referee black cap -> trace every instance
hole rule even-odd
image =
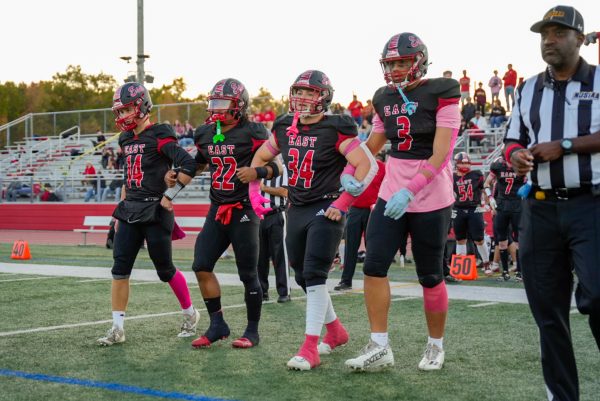
[[[564,26],[574,30],[582,34],[584,33],[584,23],[582,15],[572,6],[557,5],[545,13],[545,14],[542,20],[537,22],[531,26],[530,30],[536,33],[540,33],[543,27],[548,24],[556,24]]]

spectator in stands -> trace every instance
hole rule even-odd
[[[374,112],[374,110],[371,99],[370,99],[366,101],[366,107],[365,105],[362,111],[363,123],[365,119],[367,121],[369,125],[372,125],[372,120]]]
[[[276,117],[275,113],[272,109],[271,105],[267,105],[263,114],[262,118],[262,122],[266,127],[269,131],[271,130]]]
[[[120,170],[123,169],[124,165],[124,155],[121,149],[118,149],[116,154],[115,167],[116,170]]]
[[[491,92],[491,103],[494,104],[495,100],[499,100],[499,94],[502,87],[502,81],[498,76],[498,72],[499,71],[495,70],[493,71],[494,75],[490,79],[488,84],[490,88]]]
[[[512,68],[512,64],[508,64],[508,69],[504,75],[503,79],[504,83],[506,101],[507,107],[507,111],[511,111],[511,106],[514,102],[514,93],[517,82],[517,72]],[[512,99],[509,103],[509,98],[510,96]]]
[[[485,131],[487,130],[488,126],[486,118],[482,116],[481,111],[477,110],[474,117],[470,121],[468,125],[469,129],[473,130],[469,136],[471,145],[480,146],[485,136]]]
[[[490,119],[491,128],[498,128],[507,120],[506,116],[506,112],[499,99],[496,99],[493,106],[491,110]]]
[[[350,112],[350,114],[355,121],[358,126],[360,126],[362,122],[362,115],[363,103],[358,100],[357,99],[357,95],[353,95],[353,101],[349,104],[348,109]]]
[[[92,180],[92,182],[96,174],[96,171],[92,163],[88,161],[85,168],[83,172],[84,177],[82,181],[82,185],[87,185],[90,180]]]
[[[110,184],[103,189],[101,197],[101,202],[105,202],[109,194],[114,194],[115,202],[119,202],[120,201],[123,183],[123,179],[114,178]]]
[[[31,194],[31,187],[19,181],[14,181],[9,184],[6,194],[7,201],[11,202],[15,202],[19,197],[23,195],[30,196]]]
[[[460,86],[461,102],[461,106],[464,106],[464,102],[470,97],[470,79],[467,75],[467,71],[463,69],[463,76],[459,81]]]
[[[100,200],[103,189],[106,188],[106,180],[99,169],[95,177],[89,176],[89,180],[87,184],[88,188],[84,198],[84,202],[89,202],[95,195],[98,203]],[[100,192],[98,192],[98,182],[100,186]]]
[[[461,112],[462,116],[466,122],[470,122],[473,117],[475,116],[476,106],[472,103],[472,99],[469,97],[467,97],[466,100],[467,103],[462,107],[462,111]]]
[[[114,151],[112,147],[104,147],[102,151],[102,155],[101,164],[103,169],[107,169],[108,163],[109,165],[109,159],[112,157],[114,160]]]
[[[92,141],[92,142],[95,148],[96,147],[101,143],[105,142],[106,140],[106,139],[101,129],[98,129],[96,132],[96,141]]]
[[[448,70],[447,70],[443,72],[443,78],[452,78],[452,71]]]
[[[61,200],[57,194],[55,193],[53,188],[51,184],[47,183],[46,183],[44,187],[44,190],[40,197],[40,201],[45,202],[56,202],[61,201]]]
[[[478,88],[475,90],[474,95],[476,102],[476,109],[480,111],[482,115],[485,115],[486,97],[486,93],[484,89],[483,88],[483,83],[479,81]]]

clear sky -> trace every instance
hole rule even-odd
[[[456,0],[451,2],[439,0],[368,0],[360,1],[310,0],[145,0],[145,53],[150,55],[145,69],[156,77],[154,86],[172,82],[175,77],[183,77],[188,85],[187,96],[194,97],[200,93],[207,93],[220,78],[233,77],[240,79],[254,96],[263,85],[277,98],[288,94],[288,88],[298,74],[307,69],[319,69],[328,74],[336,90],[334,101],[349,104],[354,91],[364,102],[384,83],[378,59],[388,38],[397,33],[408,31],[418,34],[428,47],[430,59],[429,77],[441,76],[442,70],[452,70],[456,79],[465,68],[472,80],[483,80],[485,87],[495,68],[502,77],[508,63],[512,63],[519,76],[531,76],[544,68],[539,49],[539,35],[529,31],[529,27],[557,2],[544,0]],[[137,55],[137,0],[20,0],[0,2],[1,32],[3,55],[0,65],[0,81],[28,82],[51,79],[54,73],[64,71],[69,64],[81,65],[85,73],[105,72],[121,79],[135,69],[135,62],[127,64],[118,57]],[[572,0],[565,4],[574,6],[583,14],[586,32],[600,30],[600,0]],[[598,64],[598,44],[582,48],[581,54],[591,63]]]

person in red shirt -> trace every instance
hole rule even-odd
[[[349,104],[348,109],[350,112],[352,117],[355,121],[359,127],[362,123],[362,113],[363,107],[362,103],[358,100],[356,95],[353,95],[353,101]]]
[[[485,115],[486,96],[486,92],[483,88],[483,84],[484,83],[480,82],[477,89],[475,90],[474,95],[476,102],[476,110],[479,110],[481,113],[481,115]]]
[[[511,106],[514,102],[514,93],[517,82],[517,72],[512,68],[512,64],[508,64],[506,73],[505,73],[503,78],[505,91],[506,103],[507,107],[505,108],[510,112]],[[509,97],[513,100],[509,103]]]
[[[371,183],[360,196],[358,196],[348,211],[345,232],[344,268],[340,283],[333,289],[337,291],[351,290],[353,278],[357,261],[358,252],[363,235],[366,231],[372,206],[376,203],[380,187],[385,175],[385,164],[380,160],[376,160],[379,170]]]
[[[461,103],[461,107],[465,105],[463,104],[470,95],[470,79],[467,75],[467,71],[463,69],[463,77],[459,79],[460,88],[461,100],[460,98]]]
[[[271,130],[276,117],[275,113],[273,112],[272,108],[269,104],[262,115],[262,120],[261,122],[265,125],[267,129]]]

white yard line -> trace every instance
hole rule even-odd
[[[26,278],[14,279],[0,280],[0,282],[16,282],[20,281],[39,280],[46,280],[50,279],[63,278],[61,277],[34,277],[30,278]]]
[[[497,305],[499,303],[497,302],[484,302],[486,303],[482,303],[470,305],[467,306],[474,308],[480,307],[484,307],[493,305]]]
[[[104,282],[111,281],[111,279],[106,279],[102,278],[100,279],[96,279],[80,280],[75,282],[79,283],[83,283],[100,282]]]
[[[391,302],[400,301],[410,300],[414,299],[418,299],[419,297],[414,296],[410,297],[410,296],[408,297],[393,298],[392,297]]]

